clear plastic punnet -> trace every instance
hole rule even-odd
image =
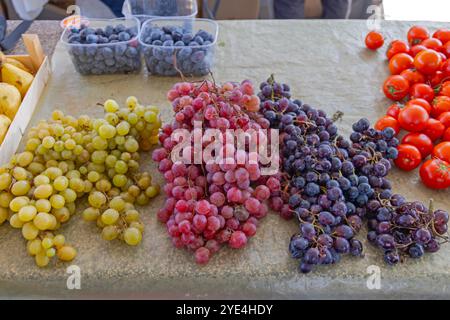
[[[133,16],[139,19],[142,23],[149,19],[157,17],[175,17],[190,18],[192,19],[196,17],[198,13],[197,0],[125,0],[122,13],[123,12],[124,16]]]
[[[165,76],[175,76],[181,74],[188,76],[203,76],[209,74],[214,64],[215,52],[217,44],[218,32],[218,25],[215,21],[207,19],[169,18],[155,18],[146,21],[142,27],[141,33],[139,39],[147,68],[150,74]]]
[[[83,19],[79,26],[70,26],[65,29],[62,35],[61,40],[65,45],[73,63],[76,69],[80,74],[87,75],[95,75],[125,73],[135,73],[140,71],[142,66],[139,40],[140,28],[140,21],[132,16],[127,18],[109,19]]]

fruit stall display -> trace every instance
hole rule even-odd
[[[387,51],[390,75],[383,86],[386,97],[395,101],[383,118],[352,116],[348,109],[341,112],[325,106],[315,107],[304,98],[306,90],[277,81],[285,76],[279,73],[266,79],[266,69],[250,80],[219,73],[218,82],[214,73],[201,79],[185,79],[183,69],[189,74],[204,75],[210,68],[209,51],[201,47],[218,41],[212,32],[197,31],[191,34],[181,27],[155,27],[136,35],[128,28],[106,27],[98,29],[82,28],[66,36],[67,43],[57,53],[56,63],[63,64],[70,55],[74,65],[57,75],[61,79],[75,71],[79,72],[67,86],[67,97],[44,97],[45,113],[33,116],[45,119],[31,123],[20,149],[0,171],[0,222],[21,230],[27,252],[40,267],[48,266],[54,256],[63,261],[72,261],[82,250],[77,250],[75,233],[65,234],[66,226],[72,223],[72,217],[79,213],[83,220],[97,225],[104,240],[124,243],[128,249],[162,240],[146,234],[145,227],[164,231],[164,241],[189,254],[182,260],[190,265],[190,259],[200,265],[227,263],[222,248],[240,254],[257,239],[260,227],[275,233],[264,221],[269,214],[278,213],[277,219],[293,227],[294,232],[277,234],[286,244],[284,249],[291,257],[300,273],[319,272],[321,265],[338,265],[346,255],[350,264],[363,259],[368,244],[390,267],[438,252],[447,240],[448,212],[432,201],[424,203],[408,194],[399,194],[395,179],[396,169],[411,170],[422,164],[420,176],[427,187],[448,191],[449,181],[448,146],[445,133],[449,125],[446,95],[445,47],[446,31],[438,30],[433,38],[414,27],[408,34],[408,42],[394,40]],[[234,143],[225,144],[220,152],[230,155],[231,163],[192,163],[192,151],[181,154],[185,162],[172,162],[171,153],[181,144],[171,136],[179,128],[193,134],[195,121],[200,121],[202,130],[217,129],[228,142],[227,129],[279,129],[279,156],[272,160],[279,163],[280,172],[269,175],[261,174],[266,165],[237,162],[254,156],[251,151],[236,150]],[[146,60],[149,74],[172,76],[181,74],[182,82],[172,77],[144,77],[131,68],[134,50],[108,47],[135,38],[148,45],[135,50]],[[371,33],[366,40],[367,47],[373,51],[384,45],[385,40],[380,33]],[[122,103],[115,91],[122,90],[125,81],[130,81],[128,99]],[[74,109],[75,99],[83,90],[87,92],[79,111]],[[270,135],[259,136],[261,145],[272,140]],[[63,84],[54,81],[49,89],[62,88]],[[84,76],[91,73],[110,74],[96,77]],[[438,65],[430,66],[427,60],[437,59]],[[102,68],[97,70],[92,61],[101,62]],[[193,271],[206,268],[192,264]],[[92,88],[77,87],[88,82]],[[404,136],[400,136],[402,130],[410,131]],[[144,85],[152,89],[146,94]],[[88,48],[96,48],[89,54]]]

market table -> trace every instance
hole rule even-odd
[[[67,290],[66,263],[39,270],[25,251],[25,243],[19,232],[6,225],[0,227],[0,297],[117,298],[284,298],[290,299],[333,298],[450,298],[450,245],[444,245],[438,253],[428,254],[419,261],[409,260],[393,268],[384,265],[381,252],[365,242],[365,258],[346,257],[336,266],[316,268],[311,274],[304,275],[297,273],[297,262],[290,258],[287,248],[291,235],[297,231],[296,221],[285,221],[272,213],[262,221],[256,235],[243,250],[224,249],[213,257],[207,266],[197,267],[191,254],[173,247],[164,226],[157,221],[156,212],[166,198],[162,194],[147,207],[140,210],[143,214],[146,228],[142,245],[134,249],[117,242],[108,243],[100,239],[100,234],[94,225],[85,223],[78,214],[62,229],[67,238],[78,250],[78,256],[73,263],[81,269],[81,290]],[[363,40],[367,30],[366,21],[222,21],[220,31],[214,75],[216,81],[251,79],[257,84],[273,73],[279,81],[289,83],[295,96],[332,114],[339,110],[345,113],[338,125],[342,133],[350,134],[352,122],[363,116],[373,121],[383,114],[389,103],[380,90],[383,80],[387,74],[384,51],[370,52],[364,48]],[[95,105],[111,97],[123,102],[128,95],[135,95],[143,102],[162,106],[164,121],[170,121],[172,113],[165,94],[178,79],[149,76],[145,74],[83,77],[76,73],[63,46],[58,43],[53,56],[53,75],[33,117],[33,125],[40,119],[48,118],[55,107],[75,116],[87,113],[93,116],[102,116],[102,110]],[[421,185],[417,173],[403,173],[394,169],[391,175],[395,190],[413,200],[427,201],[433,197],[436,207],[450,210],[449,191],[433,191]],[[411,23],[386,21],[381,24],[386,39],[403,37]],[[372,290],[367,287],[369,265],[379,267],[381,272],[381,288]],[[158,182],[164,181],[147,154],[143,162]],[[431,28],[445,27],[445,23],[422,23]],[[363,230],[357,238],[364,239],[366,234]]]

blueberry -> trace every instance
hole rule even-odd
[[[173,39],[171,35],[169,34],[165,34],[161,37],[161,41],[165,42],[165,41],[169,40],[173,41]]]
[[[85,28],[85,33],[86,37],[89,35],[95,35],[96,33],[96,31],[92,28],[87,28],[86,30]]]
[[[181,40],[187,45],[192,41],[193,37],[193,35],[189,33],[187,33],[183,35]]]
[[[188,47],[181,49],[178,54],[178,58],[184,60],[188,58],[191,54],[192,53],[192,49]]]
[[[183,41],[177,41],[173,44],[175,45],[173,46],[182,47],[185,45]]]
[[[118,35],[118,40],[121,41],[129,41],[131,38],[130,34],[126,32],[120,32]]]
[[[114,32],[118,34],[126,30],[126,27],[122,24],[120,24],[114,27]]]
[[[98,38],[99,37],[94,34],[89,34],[86,38],[86,43],[90,44],[94,44],[97,43],[98,39]]]
[[[191,61],[194,63],[200,63],[205,57],[205,56],[204,52],[200,50],[201,51],[198,51],[194,52],[191,56]]]
[[[189,46],[200,46],[198,45],[200,44],[195,41],[191,41],[189,44]]]
[[[200,45],[203,45],[204,39],[202,37],[198,36],[197,36],[192,39]]]
[[[162,46],[163,44],[164,43],[160,40],[156,40],[152,42],[152,45],[158,46]]]
[[[167,40],[163,42],[163,46],[172,46],[174,45],[174,41],[170,39],[171,40]]]
[[[160,40],[161,40],[162,35],[163,35],[160,31],[158,32],[159,31],[155,31],[151,33],[150,36],[151,41]]]
[[[112,49],[108,47],[105,47],[101,49],[101,52],[104,58],[106,59],[110,59],[114,57],[114,53]]]
[[[132,58],[137,57],[139,53],[137,49],[133,47],[129,46],[125,53],[125,54],[127,57]]]
[[[111,36],[114,32],[114,27],[110,25],[106,26],[103,34],[107,37]]]
[[[118,35],[114,34],[113,33],[110,37],[109,35],[109,39],[110,43],[112,41],[117,41],[118,39]]]
[[[172,33],[172,37],[174,41],[180,41],[184,43],[182,40],[182,34],[180,32],[176,32],[176,31]]]
[[[69,43],[80,42],[81,40],[81,38],[79,34],[72,34],[74,35],[70,35],[68,39]]]

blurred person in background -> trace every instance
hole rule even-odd
[[[367,8],[371,5],[380,5],[383,0],[274,0],[274,14],[276,19],[301,19],[315,17],[313,18],[332,19],[366,19],[372,14],[367,12]],[[305,15],[306,12],[310,12],[312,16]]]

